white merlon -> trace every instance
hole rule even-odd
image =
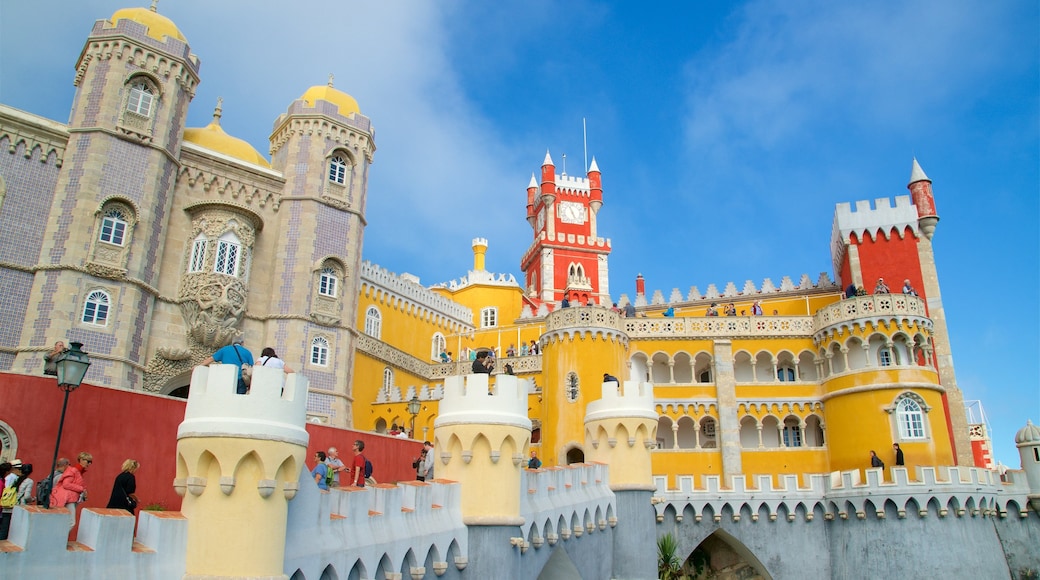
[[[563,529],[559,526],[561,517],[571,533],[571,522],[578,521],[585,525],[585,513],[593,517],[594,530],[603,531],[612,520],[616,521],[616,498],[609,485],[609,470],[607,465],[600,463],[591,463],[554,467],[547,467],[537,470],[523,470],[521,489],[527,492],[521,494],[520,515],[524,518],[523,535],[537,543],[536,548],[546,544],[552,545],[560,536]]]
[[[439,406],[439,412],[434,428],[438,429],[444,426],[462,424],[487,424],[508,425],[531,429],[531,422],[528,416],[528,395],[531,383],[528,379],[523,379],[510,375],[496,375],[492,390],[488,374],[470,374],[463,376],[451,376],[445,378],[443,398]]]
[[[816,289],[825,290],[841,290],[836,282],[832,281],[828,273],[822,271],[815,283],[807,274],[802,274],[797,285],[792,280],[790,276],[784,276],[779,289],[775,287],[770,278],[765,279],[760,290],[756,288],[752,280],[746,280],[742,290],[738,291],[734,282],[728,282],[723,292],[719,292],[715,284],[709,284],[707,293],[702,295],[697,286],[692,286],[684,299],[677,288],[671,291],[667,304],[678,304],[684,302],[693,302],[703,300],[714,300],[740,298],[748,298],[780,292],[791,292]],[[654,290],[650,304],[665,304],[662,291]]]
[[[192,375],[184,420],[178,428],[178,439],[193,437],[236,437],[290,442],[306,446],[309,436],[304,426],[306,418],[308,379],[300,373],[285,374],[281,369],[255,366],[249,394],[236,394],[238,374],[237,365],[215,364],[209,367],[201,366],[195,368]]]
[[[487,285],[516,287],[520,289],[520,285],[512,274],[498,274],[486,271],[478,271],[470,270],[466,277],[436,284],[431,288],[445,288],[454,291],[476,284]]]
[[[861,239],[868,235],[874,238],[879,232],[887,238],[894,228],[901,238],[906,227],[910,227],[915,236],[919,236],[918,213],[909,195],[896,196],[894,206],[890,198],[879,198],[874,201],[874,208],[871,208],[871,202],[867,200],[857,201],[853,210],[848,202],[836,204],[831,238],[832,248],[848,243],[853,232]]]
[[[556,192],[561,193],[567,191],[588,195],[590,189],[590,183],[587,177],[574,176],[555,174],[555,180]]]
[[[589,402],[586,409],[585,422],[614,418],[638,417],[657,421],[658,417],[656,410],[652,383],[627,380],[622,383],[611,381],[601,383],[601,399]]]
[[[659,290],[655,290],[652,295],[651,304],[656,305],[662,305],[666,302],[664,300],[663,293]]]
[[[731,281],[726,284],[723,294],[724,297],[734,297],[738,295],[738,293],[734,282]]]
[[[488,240],[485,238],[473,238],[471,246],[474,247],[479,247],[488,248]]]
[[[468,329],[473,329],[473,314],[471,310],[457,303],[419,285],[397,275],[366,260],[361,267],[360,277],[362,286],[367,285],[380,289],[390,294],[410,302],[434,313],[439,314]]]
[[[702,295],[699,290],[697,286],[691,286],[691,287],[687,296],[687,300],[690,301],[698,300],[702,298]]]
[[[668,301],[671,304],[675,303],[679,303],[683,301],[683,297],[678,288],[673,288]]]

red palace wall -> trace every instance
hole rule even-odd
[[[91,452],[94,462],[84,477],[89,491],[85,507],[106,507],[114,478],[120,473],[123,461],[131,457],[142,464],[135,475],[141,507],[160,503],[166,510],[180,510],[181,499],[172,488],[176,466],[176,431],[183,418],[185,401],[180,399],[89,385],[84,385],[70,394],[59,456],[73,459],[81,451]],[[17,439],[16,457],[34,466],[32,478],[38,482],[50,469],[62,406],[63,394],[53,378],[0,373],[0,419],[12,429]],[[366,442],[365,454],[373,462],[373,478],[382,483],[416,479],[411,463],[421,448],[421,442],[307,423],[310,440],[306,457],[308,468],[313,467],[313,452],[337,446],[345,463],[351,456],[351,445],[356,438]],[[13,455],[5,449],[5,460],[14,459]]]
[[[884,278],[892,293],[900,293],[905,279],[909,279],[920,296],[925,297],[921,269],[917,247],[917,239],[908,226],[902,239],[894,229],[887,240],[879,231],[873,237],[867,236],[860,241],[855,234],[851,236],[852,243],[858,246],[859,259],[864,287],[868,294],[873,294],[878,277]],[[843,281],[847,287],[849,282],[843,275]]]

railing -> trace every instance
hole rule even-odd
[[[619,314],[608,308],[597,306],[574,306],[567,308],[558,308],[547,317],[546,324],[546,332],[563,329],[594,327],[602,328],[619,329],[621,318]]]
[[[857,296],[841,300],[820,309],[813,318],[816,329],[822,329],[828,326],[861,318],[891,315],[904,315],[925,318],[927,314],[924,300],[918,297],[900,294],[876,294],[864,296]]]
[[[645,318],[631,318],[621,319],[622,329],[632,339],[657,339],[683,337],[698,338],[756,336],[810,336],[814,329],[812,316],[745,316],[738,317]]]

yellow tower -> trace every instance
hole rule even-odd
[[[544,376],[542,424],[551,427],[543,430],[541,439],[543,459],[547,465],[578,463],[583,462],[589,450],[584,447],[584,420],[586,406],[592,396],[598,395],[605,373],[622,380],[627,376],[626,355],[629,342],[627,334],[620,330],[619,315],[610,309],[597,306],[581,306],[569,308],[559,308],[546,317],[546,330],[541,339]]]
[[[490,375],[484,373],[445,378],[444,396],[439,405],[440,413],[435,423],[436,474],[438,478],[453,480],[461,483],[461,503],[463,520],[467,525],[516,526],[523,523],[520,513],[520,479],[525,456],[530,443],[531,422],[527,415],[528,381],[509,375],[497,375],[493,385],[489,381]]]
[[[182,511],[189,521],[186,558],[186,579],[284,578],[284,556],[288,502],[295,496],[309,436],[305,429],[307,378],[299,374],[286,375],[279,369],[255,367],[250,394],[235,395],[236,367],[232,365],[194,368],[184,420],[178,428],[176,491],[184,497]]]

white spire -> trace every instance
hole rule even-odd
[[[588,171],[590,172],[595,171],[599,172],[600,170],[597,165],[595,157],[593,156],[591,163],[589,166]]]
[[[546,165],[554,165],[554,163],[551,157],[548,148],[546,154],[544,161],[543,162],[543,166]]]
[[[912,170],[910,178],[909,185],[919,181],[931,181],[925,173],[917,161],[916,157],[913,158]]]
[[[532,173],[530,181],[528,185],[528,188],[536,188],[538,187],[538,183],[536,182],[535,175]]]

